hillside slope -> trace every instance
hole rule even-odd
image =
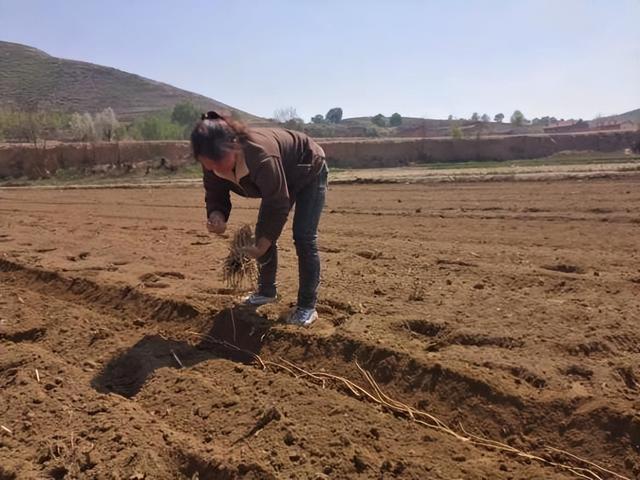
[[[53,57],[38,49],[15,43],[0,41],[0,107],[52,109],[70,112],[96,112],[108,107],[112,107],[120,118],[129,119],[152,112],[171,108],[178,102],[189,101],[204,111],[211,108],[225,109],[239,115],[246,120],[259,120],[259,118],[231,107],[215,100],[159,82],[113,68],[97,65],[90,63]]]
[[[635,123],[640,124],[640,108],[633,110],[620,114],[603,117],[597,118],[592,121],[609,121],[622,123],[628,121],[634,122]]]

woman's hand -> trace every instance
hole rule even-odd
[[[226,229],[226,223],[225,218],[222,212],[218,211],[212,211],[208,218],[207,225],[208,232],[218,234],[220,235],[224,233]]]
[[[249,257],[256,259],[264,256],[271,246],[272,245],[271,241],[263,237],[261,237],[256,241],[256,245],[252,246],[248,246],[243,249],[243,253]]]

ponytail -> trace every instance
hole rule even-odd
[[[201,115],[201,120],[197,122],[191,134],[191,141],[194,157],[203,155],[214,160],[221,158],[224,152],[232,148],[234,144],[240,144],[245,142],[247,138],[247,130],[245,126],[242,122],[232,120],[215,111],[210,111]]]

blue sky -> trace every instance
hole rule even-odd
[[[57,56],[110,66],[197,92],[258,115],[271,116],[276,109],[293,106],[305,119],[339,105],[346,117],[394,113],[428,118],[469,117],[473,112],[510,115],[517,107],[529,118],[546,115],[568,118],[591,118],[598,114],[620,113],[640,107],[640,0],[395,0],[260,0],[216,1],[68,0],[62,1],[0,0],[0,40],[29,44]]]

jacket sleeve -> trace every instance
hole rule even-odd
[[[214,211],[220,211],[224,216],[225,220],[227,222],[231,211],[230,190],[227,181],[215,175],[214,173],[203,168],[203,182],[205,190],[205,199],[207,218]]]
[[[286,178],[283,166],[280,158],[274,157],[268,157],[261,160],[257,168],[252,174],[253,180],[259,189],[261,194],[262,200],[259,212],[256,228],[256,238],[265,237],[273,243],[275,243],[279,237],[286,222],[291,206]]]

